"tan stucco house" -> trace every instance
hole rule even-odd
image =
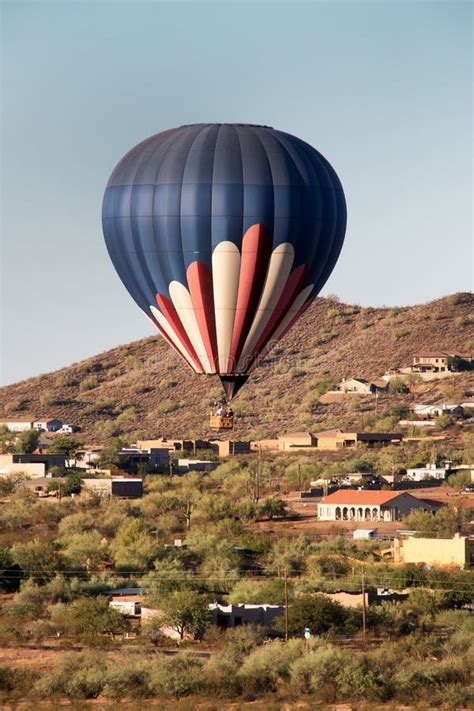
[[[394,444],[399,444],[403,438],[402,433],[376,433],[368,432],[346,431],[339,429],[334,429],[316,433],[317,447],[323,450],[336,450],[349,447],[356,447],[361,444],[370,448],[386,446]]]
[[[425,564],[437,566],[451,566],[463,568],[474,565],[474,539],[457,534],[451,539],[409,537],[405,539],[394,539],[393,546],[394,562],[402,564],[406,563]]]

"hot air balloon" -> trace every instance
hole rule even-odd
[[[109,179],[103,201],[103,230],[109,255],[126,288],[160,333],[196,373],[219,375],[229,400],[237,393],[257,364],[296,321],[323,287],[336,263],[343,244],[346,224],[346,207],[342,186],[333,168],[319,152],[299,138],[266,126],[242,124],[195,124],[164,131],[141,142],[122,158]]]

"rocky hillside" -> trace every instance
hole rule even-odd
[[[462,292],[419,306],[400,308],[364,308],[327,299],[318,299],[281,343],[256,371],[234,401],[237,418],[235,437],[270,436],[286,430],[307,429],[315,430],[336,426],[374,426],[391,423],[387,419],[396,405],[445,397],[467,396],[474,387],[471,374],[461,374],[435,384],[416,386],[410,395],[387,394],[380,398],[375,419],[373,398],[345,398],[344,402],[328,405],[319,404],[319,396],[329,381],[337,382],[343,377],[359,376],[375,380],[389,368],[410,364],[413,354],[421,349],[474,350],[474,296]],[[131,440],[136,436],[204,436],[208,434],[209,401],[222,392],[217,376],[195,376],[160,337],[150,337],[106,352],[66,368],[0,389],[0,410],[2,416],[53,415],[82,427],[82,438],[90,443],[119,433]]]

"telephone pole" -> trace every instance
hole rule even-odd
[[[260,497],[260,480],[261,458],[261,449],[259,445],[257,452],[256,474],[255,477],[255,500],[258,504]]]
[[[367,614],[366,607],[365,584],[365,570],[363,565],[362,568],[361,580],[362,600],[362,626],[363,638],[365,641],[366,635],[366,618]]]
[[[289,634],[288,633],[288,585],[287,568],[285,568],[284,575],[284,589],[285,611],[285,641],[288,641]]]

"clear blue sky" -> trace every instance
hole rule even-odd
[[[427,1],[235,2],[31,2],[3,1],[3,142],[2,181],[3,204],[2,325],[3,382],[11,382],[63,366],[125,342],[152,334],[152,328],[130,298],[115,273],[104,247],[100,216],[103,188],[116,161],[139,140],[168,127],[202,121],[263,123],[294,133],[320,149],[334,166],[344,185],[348,206],[348,230],[342,256],[325,289],[346,301],[369,305],[418,303],[472,286],[472,3],[468,0]]]

